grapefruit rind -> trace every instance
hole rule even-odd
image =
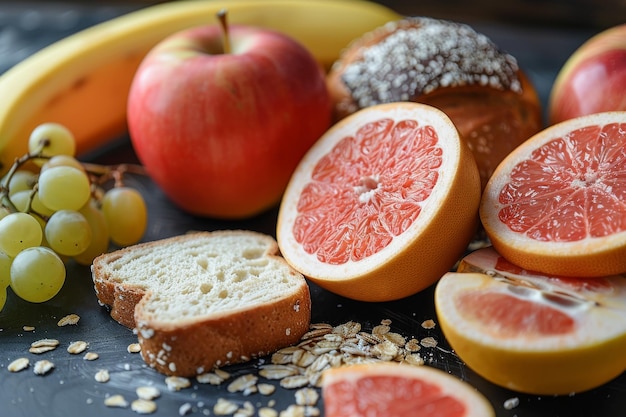
[[[475,263],[462,260],[459,266],[460,271],[477,271],[483,268],[483,272],[449,272],[442,277],[435,290],[435,304],[437,316],[443,333],[453,349],[470,368],[489,381],[512,390],[536,395],[566,395],[589,390],[608,382],[626,370],[626,320],[626,276],[615,276],[603,278],[607,287],[597,292],[584,290],[576,292],[557,283],[559,278],[543,276],[525,271],[520,274],[514,274],[486,265],[485,260],[497,253],[490,248],[480,251],[484,258]],[[469,311],[476,309],[486,309],[485,305],[462,306],[459,302],[466,293],[515,295],[517,291],[511,290],[511,286],[525,289],[519,292],[519,301],[534,302],[538,306],[547,306],[565,314],[573,320],[573,328],[560,334],[545,334],[523,331],[513,335],[511,329],[500,329],[490,320],[477,320]],[[548,302],[542,294],[551,293],[557,296],[576,297],[580,300]],[[533,315],[529,313],[523,320],[534,320]]]
[[[327,131],[306,154],[295,171],[287,187],[281,203],[277,224],[277,240],[283,256],[293,267],[315,283],[332,292],[352,299],[364,301],[388,301],[402,298],[414,294],[431,285],[453,266],[466,249],[476,230],[481,189],[478,168],[471,152],[448,117],[436,108],[422,104],[406,102],[385,104],[365,108],[341,120]],[[341,139],[354,134],[363,125],[384,118],[390,118],[397,122],[405,119],[418,121],[421,126],[435,126],[443,153],[439,178],[430,195],[424,202],[419,216],[406,231],[394,237],[392,243],[378,252],[364,259],[337,265],[326,264],[318,260],[315,253],[307,253],[301,244],[297,242],[292,231],[298,211],[297,204],[304,188],[310,180],[310,175],[318,161],[330,152]],[[329,201],[324,204],[334,204]]]
[[[376,362],[342,366],[326,370],[322,375],[322,395],[327,411],[328,409],[329,393],[333,388],[333,384],[341,382],[355,383],[361,379],[379,376],[391,376],[411,380],[416,379],[437,387],[440,391],[440,397],[448,396],[462,403],[465,408],[464,417],[490,417],[495,416],[495,412],[489,401],[477,390],[468,383],[456,377],[431,366],[416,366],[390,362]],[[425,400],[422,404],[431,414],[437,406]],[[416,407],[413,411],[416,415],[420,415],[420,409]],[[354,392],[355,396],[369,394],[361,392]],[[444,409],[439,414],[446,414]],[[372,411],[372,416],[378,415]],[[416,404],[420,399],[416,398]],[[376,398],[381,398],[377,394]]]
[[[511,180],[511,172],[518,163],[529,159],[532,152],[541,146],[555,139],[561,138],[576,130],[595,125],[603,126],[612,123],[626,124],[626,112],[604,112],[568,120],[552,126],[533,136],[508,155],[499,165],[487,184],[482,197],[479,212],[482,224],[494,248],[508,260],[526,269],[548,274],[581,277],[602,277],[626,272],[626,230],[599,237],[589,237],[574,241],[542,241],[530,238],[511,229],[499,219],[499,213],[506,206],[498,200],[501,192]],[[626,146],[626,133],[619,138],[622,147]]]

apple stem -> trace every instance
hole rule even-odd
[[[227,9],[222,9],[217,12],[217,16],[219,20],[221,26],[222,32],[222,46],[224,54],[229,54],[231,51],[230,40],[227,19]]]

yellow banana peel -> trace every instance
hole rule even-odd
[[[189,27],[216,23],[216,13],[223,8],[228,10],[230,23],[252,25],[269,28],[283,32],[302,43],[324,67],[328,68],[351,41],[369,31],[401,16],[385,6],[364,0],[180,0],[150,6],[104,22],[76,33],[48,46],[17,64],[0,76],[0,175],[4,173],[17,157],[25,153],[30,132],[38,125],[45,122],[56,122],[66,125],[75,135],[79,155],[97,148],[126,133],[126,107],[127,95],[136,69],[147,52],[166,36]]]

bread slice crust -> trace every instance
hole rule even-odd
[[[309,288],[303,276],[288,265],[279,254],[278,244],[271,236],[245,230],[226,230],[211,232],[198,232],[131,246],[99,256],[92,263],[92,278],[99,303],[110,308],[111,317],[121,324],[134,330],[137,335],[143,359],[149,366],[166,375],[194,376],[222,366],[244,362],[254,358],[267,355],[283,347],[297,343],[310,326],[311,304]],[[229,241],[233,246],[231,253],[212,253],[211,245]],[[147,276],[166,267],[171,276],[155,278]],[[172,287],[183,292],[181,296],[172,296]],[[237,245],[239,241],[245,250],[239,254]],[[165,251],[182,251],[182,255],[169,254]],[[195,269],[196,262],[202,265],[196,276]],[[235,271],[239,277],[224,278]],[[219,307],[222,300],[226,301],[227,306]],[[188,283],[197,277],[198,283]],[[218,297],[211,292],[219,291]]]

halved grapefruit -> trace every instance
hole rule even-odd
[[[292,176],[282,200],[277,221],[277,238],[282,255],[297,270],[322,287],[346,297],[366,301],[386,301],[409,296],[431,285],[453,266],[464,251],[476,230],[481,187],[477,167],[471,152],[448,117],[435,107],[414,103],[392,103],[365,108],[340,121],[325,133],[302,159]]]
[[[510,261],[526,269],[539,271],[548,274],[584,277],[603,276],[626,272],[626,112],[608,112],[584,116],[566,121],[548,128],[529,139],[507,156],[497,168],[487,184],[481,202],[480,215],[484,229],[497,251]]]
[[[606,383],[626,370],[626,277],[620,275],[598,278],[576,278],[547,275],[522,269],[512,264],[490,247],[473,252],[462,259],[456,272],[449,272],[442,277],[435,290],[435,306],[442,332],[454,350],[469,367],[489,381],[513,390],[537,395],[562,395],[585,391]]]
[[[405,417],[409,416],[432,417],[490,417],[495,415],[493,408],[486,398],[469,384],[456,377],[430,366],[417,366],[388,362],[375,362],[332,368],[324,372],[322,378],[322,395],[326,417]]]

